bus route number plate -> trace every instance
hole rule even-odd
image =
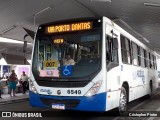
[[[52,104],[52,108],[54,109],[58,109],[63,110],[65,109],[65,105],[63,104]]]

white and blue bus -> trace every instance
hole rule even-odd
[[[70,20],[60,21],[44,24],[39,26],[35,37],[32,59],[30,82],[30,103],[32,106],[66,110],[95,111],[99,111],[101,112],[110,110],[114,108],[118,108],[120,113],[122,113],[127,110],[127,103],[141,97],[146,95],[151,96],[153,92],[158,88],[157,73],[156,53],[126,31],[104,16],[100,18],[87,18]],[[66,59],[66,54],[70,54],[75,63],[74,65],[67,65],[63,64],[63,60]]]

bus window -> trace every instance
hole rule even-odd
[[[138,45],[132,42],[132,57],[133,65],[139,66],[137,65],[139,65],[138,54]]]
[[[106,38],[106,61],[107,63],[111,62],[112,59],[111,54],[111,38],[112,37],[108,36]]]
[[[149,60],[149,54],[146,50],[146,55],[147,67],[149,68],[150,65]]]
[[[39,49],[40,50],[35,50],[33,60],[35,63],[36,68],[33,68],[33,72],[35,72],[35,76],[36,75],[40,77],[51,77],[56,78],[73,77],[77,78],[92,75],[101,68],[102,43],[101,35],[99,31],[92,31],[88,32],[84,31],[85,32],[81,32],[74,34],[71,33],[59,35],[49,35],[41,36],[37,37],[35,49]],[[75,64],[70,64],[71,66],[69,67],[71,72],[69,73],[71,74],[67,74],[63,71],[65,70],[65,66],[69,66],[69,65],[64,64],[66,60],[69,61],[67,57],[66,56],[68,53],[74,61]],[[36,51],[39,51],[39,54],[38,59],[36,55]],[[36,64],[37,59],[42,62]],[[49,74],[52,73],[54,74]]]
[[[144,67],[145,67],[145,62],[144,49],[140,47],[140,56],[141,66]]]
[[[148,67],[147,54],[146,50],[142,50],[144,51],[144,57],[145,67]]]
[[[44,60],[44,46],[45,48],[44,44],[40,43],[39,44],[39,52],[38,57],[39,59],[37,60],[42,61]]]
[[[140,48],[138,45],[138,65],[141,66],[141,58],[140,55],[141,57]]]
[[[112,52],[113,62],[118,63],[119,63],[118,58],[118,39],[117,38],[113,38],[112,41]]]
[[[155,62],[154,58],[155,60],[154,55],[150,55],[152,56],[151,62],[152,66],[152,69],[155,69]]]
[[[155,56],[151,55],[151,61],[152,67],[150,68],[154,69],[154,57]]]
[[[149,68],[152,68],[151,57],[151,55],[148,51],[149,61]]]
[[[156,56],[154,56],[155,60],[154,58],[155,62],[154,60],[155,64],[155,70],[157,70],[157,63]]]
[[[47,60],[51,60],[51,44],[46,44],[46,55],[45,55]]]
[[[118,46],[118,42],[117,38],[112,38],[109,36],[105,37],[107,38],[106,41],[106,51],[107,55],[106,53],[106,60],[108,64],[110,62],[119,63],[118,56],[118,48],[117,50]]]
[[[122,62],[127,64],[131,64],[131,55],[130,44],[130,40],[125,37],[122,35],[121,35],[120,39],[121,37],[121,48],[122,58]]]

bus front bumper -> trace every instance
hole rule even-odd
[[[52,108],[52,105],[55,104],[61,104],[65,105],[65,109],[67,110],[71,110],[88,111],[97,111],[102,112],[106,110],[106,93],[101,93],[90,97],[82,96],[74,97],[76,96],[52,96],[46,95],[34,94],[34,93],[30,91],[29,93],[30,101],[31,106],[40,107]]]

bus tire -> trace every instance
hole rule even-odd
[[[124,115],[127,110],[127,93],[125,88],[123,87],[122,86],[121,90],[119,102],[119,108],[118,106],[119,113],[120,115]]]

